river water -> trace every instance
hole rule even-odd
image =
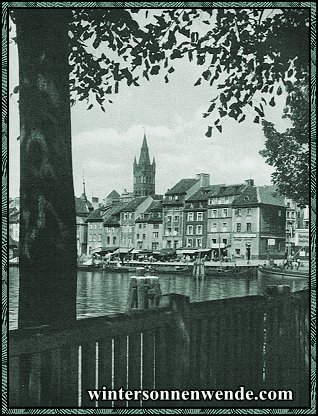
[[[247,276],[231,277],[227,276],[198,278],[192,276],[172,274],[156,274],[160,279],[160,285],[162,294],[178,293],[189,296],[191,302],[195,302],[216,299],[262,294],[267,285],[276,284],[289,284],[292,291],[303,289],[308,283],[308,279],[289,279],[283,282],[282,278],[274,278],[266,282],[260,278]],[[96,271],[92,272],[82,271],[78,271],[77,288],[77,319],[107,315],[115,313],[125,312],[127,302],[130,278],[134,274],[128,273],[117,273],[105,271]],[[19,271],[18,267],[10,267],[9,272],[9,328],[13,329],[17,328],[18,305]]]

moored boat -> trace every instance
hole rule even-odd
[[[268,277],[275,277],[279,276],[287,278],[289,277],[292,278],[309,278],[310,273],[308,269],[283,269],[277,266],[278,267],[273,267],[259,266],[258,270],[261,276]]]

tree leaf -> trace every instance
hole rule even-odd
[[[205,136],[210,138],[212,135],[212,126],[208,126],[208,129],[206,133],[205,132]]]
[[[222,132],[222,126],[220,125],[216,125],[216,127],[221,134]]]
[[[258,116],[256,116],[253,121],[255,123],[259,123],[260,121],[260,117]]]

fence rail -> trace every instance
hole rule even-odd
[[[105,386],[109,389],[143,390],[162,389],[234,389],[242,385],[255,391],[263,389],[293,389],[295,399],[291,406],[307,406],[309,398],[309,291],[302,291],[295,294],[285,294],[269,296],[256,296],[191,303],[187,297],[180,295],[170,295],[168,304],[158,309],[139,311],[111,316],[83,319],[63,328],[44,327],[9,331],[9,407],[127,407],[168,406],[167,402],[113,401],[91,402],[86,391]],[[259,407],[265,407],[264,401]]]

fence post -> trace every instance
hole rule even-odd
[[[168,352],[171,371],[169,383],[172,389],[182,390],[189,387],[190,375],[190,301],[189,297],[177,294],[173,294],[170,298],[170,304],[173,322],[169,332],[169,347]]]

